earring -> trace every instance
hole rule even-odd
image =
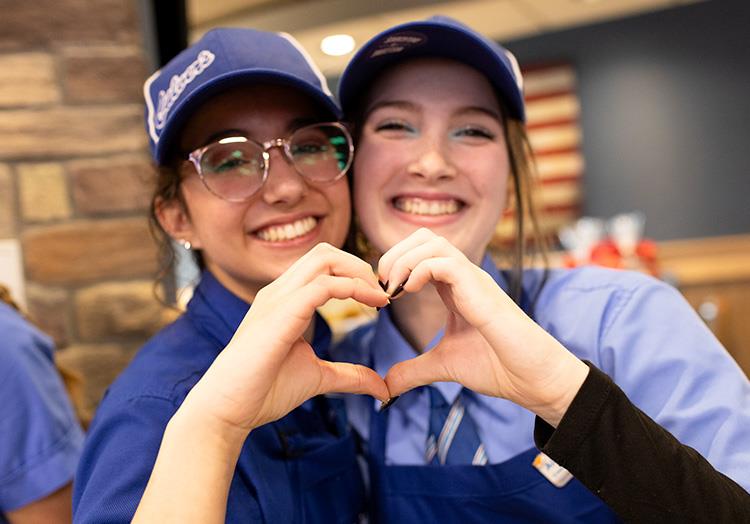
[[[192,246],[192,244],[187,240],[180,239],[179,241],[178,239],[178,243],[180,243],[185,250],[190,250]]]

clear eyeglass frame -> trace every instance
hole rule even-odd
[[[318,184],[330,184],[340,179],[347,173],[353,162],[354,152],[353,139],[350,132],[346,126],[340,122],[322,122],[308,125],[296,129],[284,138],[278,138],[263,142],[258,142],[247,137],[241,136],[227,137],[196,149],[189,153],[187,160],[192,163],[203,185],[210,193],[223,200],[230,202],[243,202],[249,200],[261,190],[268,178],[270,166],[270,150],[277,147],[283,151],[286,160],[303,179]],[[260,149],[262,164],[262,178],[257,188],[246,196],[233,198],[218,194],[207,181],[202,168],[202,160],[205,154],[218,145],[228,143],[252,143]],[[346,139],[348,154],[347,160],[344,167],[340,167],[338,173],[330,179],[322,180],[314,180],[300,170],[295,161],[291,148],[294,137],[301,132],[315,127],[336,127]]]

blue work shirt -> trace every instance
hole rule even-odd
[[[83,444],[83,433],[77,421],[62,381],[55,367],[53,359],[54,348],[51,339],[26,321],[16,310],[4,303],[0,302],[0,398],[0,522],[6,522],[2,513],[18,509],[51,494],[72,481]]]
[[[534,308],[534,320],[578,357],[591,362],[611,377],[625,392],[632,402],[681,441],[697,450],[717,469],[750,491],[750,383],[736,363],[679,293],[669,285],[640,273],[592,267],[551,270]],[[534,414],[511,402],[471,392],[462,399],[476,424],[490,463],[503,463],[533,447]],[[387,307],[380,312],[378,319],[348,335],[331,353],[334,360],[371,364],[382,377],[395,363],[414,357],[416,353],[394,325]],[[423,465],[429,418],[429,396],[423,387],[404,394],[390,409],[386,443],[385,464]],[[356,431],[365,441],[369,438],[372,398],[348,395],[346,402],[348,418]],[[463,386],[456,383],[442,382],[435,384],[449,403],[454,401]],[[486,255],[481,266],[507,292],[507,283],[490,258]],[[524,274],[524,287],[532,296],[538,285],[543,271],[527,270]],[[428,347],[433,347],[442,337],[441,331]]]
[[[231,339],[250,306],[222,286],[210,272],[205,271],[184,314],[149,341],[106,393],[92,423],[74,485],[74,522],[131,522],[152,470],[166,425],[186,396]],[[230,488],[226,517],[226,522],[354,522],[364,503],[364,490],[353,437],[341,423],[345,418],[344,410],[327,410],[330,402],[319,397],[296,409],[280,420],[254,429],[243,446]],[[316,315],[315,336],[312,345],[319,356],[329,348],[330,331],[321,317]]]

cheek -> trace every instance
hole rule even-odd
[[[245,210],[245,206],[226,202],[209,193],[201,186],[196,188],[194,184],[184,184],[183,189],[183,196],[189,212],[191,222],[194,228],[204,239],[210,243],[211,238],[219,238],[215,235],[219,232],[227,232],[242,226],[243,217]]]
[[[360,225],[368,236],[369,224],[374,218],[374,211],[380,197],[375,182],[374,177],[366,175],[365,172],[357,170],[354,175],[353,194],[354,210]]]
[[[336,216],[336,224],[338,229],[348,230],[350,219],[351,221],[351,198],[348,179],[348,175],[330,187],[328,194],[328,198],[332,205],[333,211]]]
[[[503,153],[498,153],[483,159],[480,157],[474,159],[468,167],[467,172],[472,173],[473,185],[478,195],[481,195],[482,200],[487,200],[494,205],[498,206],[500,213],[506,207],[508,200],[508,185],[510,178],[510,170],[507,155]]]
[[[373,153],[373,148],[368,146],[365,140],[357,151],[353,167],[353,186],[352,190],[354,195],[355,211],[359,213],[359,207],[367,202],[368,198],[365,196],[369,195],[369,200],[374,200],[377,196],[375,189],[378,184],[378,171],[377,166],[372,159],[377,157]]]

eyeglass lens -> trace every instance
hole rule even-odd
[[[213,144],[204,151],[200,164],[204,181],[215,194],[233,200],[245,198],[259,190],[263,183],[265,163],[262,146],[251,141],[229,141],[224,143]],[[303,127],[295,131],[289,139],[287,156],[298,173],[313,182],[324,182],[336,180],[349,165],[351,153],[349,136],[340,127],[328,124],[322,124]]]

